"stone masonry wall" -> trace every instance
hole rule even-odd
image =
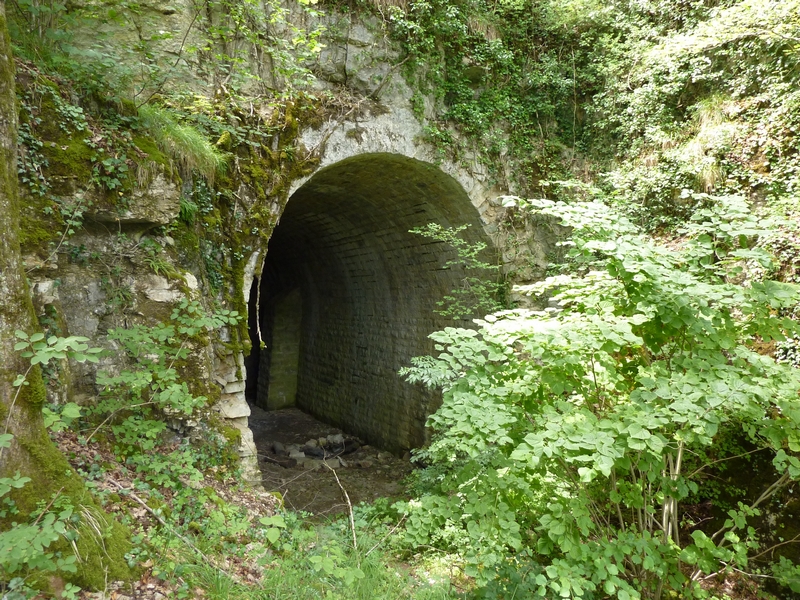
[[[405,383],[397,373],[414,356],[434,351],[427,334],[448,325],[469,325],[435,315],[436,304],[447,292],[461,285],[464,274],[459,268],[446,268],[444,264],[455,256],[449,248],[408,231],[434,221],[445,226],[471,225],[466,234],[474,241],[490,242],[467,195],[455,180],[429,164],[390,154],[370,154],[348,159],[321,171],[293,195],[270,242],[265,273],[271,273],[262,289],[263,297],[282,294],[281,286],[300,286],[303,302],[299,371],[297,375],[297,406],[377,445],[400,452],[421,445],[425,439],[424,422],[437,400],[429,390]],[[279,310],[265,313],[275,318],[261,327],[272,331],[268,397],[259,400],[269,408],[279,374],[291,377],[285,354],[276,356],[287,326]]]
[[[281,299],[275,306],[271,343],[267,406],[268,410],[273,410],[295,405],[297,392],[302,318],[302,300],[299,290],[295,289]]]

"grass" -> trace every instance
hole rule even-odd
[[[182,578],[187,589],[196,593],[200,589],[209,600],[317,600],[322,598],[332,600],[445,600],[463,597],[457,594],[449,583],[428,582],[415,574],[413,567],[400,561],[388,550],[377,545],[381,538],[376,531],[365,529],[358,530],[359,550],[354,550],[347,526],[341,522],[324,525],[312,525],[307,522],[299,521],[284,538],[285,542],[280,550],[276,550],[263,567],[261,581],[248,584],[237,580],[220,570],[206,563],[192,565],[184,568]],[[320,561],[315,562],[314,557],[330,558],[326,566]]]
[[[196,170],[212,182],[217,173],[224,172],[226,165],[226,156],[201,133],[192,126],[179,123],[168,109],[150,105],[144,105],[137,109],[141,125],[152,138],[161,151],[167,155],[178,164],[181,169],[187,172]]]

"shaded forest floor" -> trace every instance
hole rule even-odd
[[[267,490],[280,492],[286,507],[294,510],[310,512],[318,516],[332,516],[348,512],[348,506],[341,489],[346,489],[351,503],[369,502],[381,497],[394,498],[404,495],[402,481],[412,470],[408,457],[404,459],[365,444],[356,438],[346,435],[339,429],[323,423],[297,409],[287,409],[270,412],[252,406],[250,422],[258,452],[263,486]],[[347,442],[340,447],[327,449],[328,459],[321,465],[325,449],[306,447],[308,441],[335,439],[337,435]],[[315,451],[304,460],[291,459],[285,449],[295,447]],[[280,450],[276,452],[276,442]]]

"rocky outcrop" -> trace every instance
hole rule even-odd
[[[158,173],[145,189],[133,188],[129,202],[126,206],[92,210],[86,213],[86,219],[108,225],[116,225],[129,226],[138,226],[142,229],[168,225],[178,217],[181,191],[176,182],[170,180],[162,173]]]
[[[274,137],[264,143],[264,152],[274,161],[290,160],[291,153],[319,159],[318,171],[307,175],[299,169],[279,186],[258,180],[271,174],[253,167],[224,191],[229,203],[223,210],[213,197],[203,202],[203,229],[229,241],[210,244],[202,235],[177,226],[183,196],[191,186],[161,164],[145,183],[137,182],[122,202],[114,206],[91,186],[74,186],[63,205],[84,207],[82,228],[52,251],[29,256],[27,262],[39,314],[57,320],[61,332],[102,340],[108,329],[167,320],[175,306],[188,299],[240,309],[249,303],[254,281],[265,282],[263,266],[273,225],[283,221],[289,246],[313,230],[320,245],[306,247],[310,265],[314,248],[319,249],[316,268],[285,267],[299,278],[291,308],[303,307],[301,322],[308,322],[307,303],[331,295],[319,308],[336,314],[347,330],[305,328],[285,355],[289,362],[316,361],[320,376],[299,375],[297,390],[286,388],[287,398],[313,389],[321,402],[307,400],[305,407],[357,431],[364,438],[400,451],[424,442],[424,422],[436,399],[395,390],[396,372],[414,353],[425,352],[425,334],[443,325],[431,317],[435,295],[445,293],[459,277],[439,254],[418,251],[408,229],[433,221],[447,225],[472,224],[470,239],[498,248],[507,272],[524,279],[538,277],[557,235],[544,227],[510,235],[501,222],[508,212],[493,199],[506,192],[503,173],[490,173],[478,149],[462,152],[457,161],[426,141],[426,118],[433,116],[435,101],[412,90],[401,73],[405,57],[388,39],[381,19],[329,11],[319,24],[326,26],[325,46],[311,66],[317,77],[316,86],[338,96],[343,101],[323,119],[283,123],[295,138]],[[248,423],[250,408],[245,397],[248,373],[244,353],[247,342],[226,331],[195,344],[187,367],[221,418],[240,434],[240,452],[247,477],[257,478],[256,453]],[[192,12],[186,2],[167,7],[147,2],[141,17],[153,26],[160,22],[171,31],[187,31]],[[72,365],[68,389],[58,393],[88,400],[95,392],[92,366]],[[103,368],[117,371],[125,365],[118,348],[107,344],[115,352],[104,359]],[[236,226],[257,210],[262,225],[239,233]],[[174,423],[175,429],[188,436],[198,423]],[[325,398],[341,398],[341,409],[325,408]],[[350,353],[348,367],[333,364],[346,353]],[[270,66],[265,62],[253,68],[265,75]],[[328,270],[333,260],[343,271]],[[321,196],[333,201],[326,208]]]

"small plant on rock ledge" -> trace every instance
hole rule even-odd
[[[96,160],[92,170],[92,180],[102,189],[109,191],[119,191],[125,184],[129,176],[129,169],[127,163],[127,158],[124,154],[120,156],[112,156],[104,158],[101,156],[94,155],[92,160]]]
[[[149,238],[144,240],[140,243],[140,247],[145,251],[144,263],[151,268],[156,275],[167,277],[169,279],[179,279],[181,276],[177,269],[164,257],[162,246]]]

